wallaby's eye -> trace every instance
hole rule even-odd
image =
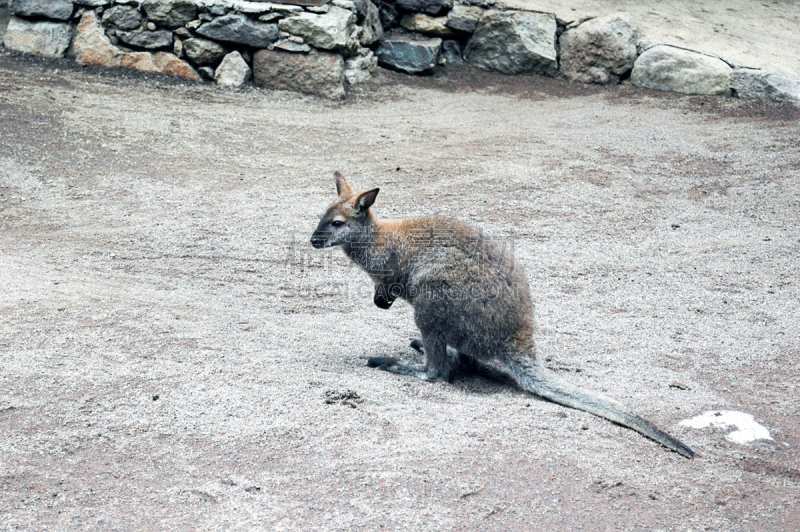
[[[331,227],[337,228],[343,226],[345,222],[339,220],[335,220],[331,222],[330,223]]]

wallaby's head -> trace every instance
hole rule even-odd
[[[360,236],[372,221],[369,208],[374,202],[379,191],[378,187],[358,195],[345,180],[341,174],[337,171],[334,176],[338,198],[326,211],[322,216],[319,224],[311,237],[311,243],[316,249],[354,243],[360,242]]]

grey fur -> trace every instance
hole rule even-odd
[[[421,218],[392,221],[375,219],[369,208],[379,192],[375,189],[357,195],[337,171],[335,177],[339,197],[324,214],[310,241],[315,248],[340,246],[349,257],[371,276],[376,286],[374,303],[387,310],[395,298],[403,298],[413,306],[415,322],[421,332],[426,364],[416,364],[392,358],[374,358],[367,361],[369,366],[430,381],[451,380],[454,371],[466,362],[488,374],[505,373],[526,391],[556,403],[591,413],[632,429],[688,458],[695,454],[690,448],[644,419],[633,414],[616,401],[578,388],[565,382],[542,366],[536,358],[534,339],[534,321],[529,286],[522,268],[504,247],[478,229],[447,218]]]

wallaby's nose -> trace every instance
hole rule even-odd
[[[314,235],[313,237],[312,235],[310,242],[313,247],[318,249],[323,247],[324,243],[324,239],[318,236]]]

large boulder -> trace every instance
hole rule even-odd
[[[154,49],[172,47],[174,40],[172,32],[165,30],[157,31],[130,32],[122,31],[118,31],[117,36],[119,40],[126,44],[137,47],[149,49]]]
[[[731,87],[738,98],[746,99],[758,99],[775,102],[788,102],[800,108],[800,79],[791,77],[774,71],[744,68],[738,68],[732,71],[731,80]]]
[[[487,11],[481,18],[475,31],[468,44],[465,55],[469,63],[484,70],[495,71],[508,75],[531,73],[555,76],[558,70],[557,55],[555,46],[557,25],[554,15],[545,13],[521,12]]]
[[[280,20],[278,25],[281,30],[303,38],[306,43],[317,48],[328,50],[341,49],[347,46],[349,38],[355,29],[356,17],[352,11],[333,6],[326,14],[316,14],[305,12]]]
[[[183,42],[184,52],[187,58],[193,63],[199,66],[213,65],[218,63],[227,55],[227,50],[219,44],[213,41],[201,38],[189,38]]]
[[[115,5],[103,13],[102,20],[104,24],[111,25],[123,30],[131,30],[139,28],[143,20],[143,17],[140,10],[136,7],[125,5]]]
[[[343,99],[346,95],[343,57],[338,54],[320,51],[313,51],[307,54],[302,54],[270,50],[259,50],[254,54],[253,63],[253,76],[257,84],[269,88],[297,91],[333,99]]]
[[[453,0],[396,0],[395,5],[402,10],[410,12],[420,12],[435,16],[445,13],[453,7]]]
[[[237,50],[226,55],[216,70],[214,79],[217,85],[224,87],[238,87],[243,85],[250,80],[252,73],[250,68]]]
[[[6,48],[35,55],[47,57],[62,57],[70,44],[72,33],[71,26],[67,23],[46,21],[34,22],[12,16],[9,21],[4,38],[4,44]]]
[[[266,48],[277,40],[279,31],[277,24],[257,22],[241,14],[229,14],[215,19],[200,26],[196,31],[200,35],[214,40],[239,44],[255,48]]]
[[[11,0],[9,7],[11,13],[19,16],[28,17],[43,17],[56,20],[67,20],[71,17],[73,10],[73,4],[71,0]]]
[[[79,64],[86,65],[111,66],[120,66],[121,51],[112,44],[97,19],[94,12],[90,11],[83,14],[76,28],[76,32],[69,52]]]
[[[160,25],[172,29],[177,28],[184,25],[195,18],[197,14],[197,6],[195,0],[143,0],[142,6],[148,18]]]
[[[437,64],[443,40],[439,38],[421,38],[413,35],[401,34],[394,34],[383,39],[375,53],[380,64],[387,67],[413,74],[423,73],[432,70]]]
[[[658,45],[646,51],[635,61],[631,75],[631,81],[635,86],[657,90],[677,92],[685,94],[712,95],[721,95],[729,92],[732,70],[728,64],[718,58],[665,45]]]
[[[602,84],[619,83],[620,77],[631,70],[636,59],[639,34],[637,26],[631,15],[627,13],[615,13],[608,16],[587,21],[561,35],[559,43],[561,73],[571,79],[587,83],[598,83]]]

